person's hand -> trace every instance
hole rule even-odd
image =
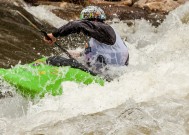
[[[54,37],[52,33],[48,33],[50,34],[47,34],[49,38],[48,40],[46,37],[44,37],[44,41],[47,43],[52,45],[52,43],[53,45],[55,41],[56,43],[56,38]]]

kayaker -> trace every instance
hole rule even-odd
[[[81,52],[73,52],[70,54],[75,56],[74,57],[84,56],[84,61],[88,67],[92,67],[97,70],[101,69],[103,67],[108,65],[121,66],[128,65],[129,60],[129,56],[128,49],[124,42],[121,38],[119,34],[109,25],[104,22],[106,20],[106,16],[104,12],[100,7],[94,6],[88,6],[82,10],[80,14],[80,20],[72,21],[54,31],[54,32],[48,34],[48,36],[52,39],[50,40],[44,39],[47,43],[52,44],[55,42],[58,37],[63,37],[73,33],[78,33],[82,32],[85,35],[90,37],[90,39],[85,47],[85,51],[83,53]],[[51,62],[52,64],[54,59],[56,61],[54,57],[53,60],[51,58]]]

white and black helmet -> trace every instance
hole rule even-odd
[[[80,19],[92,20],[95,19],[101,21],[102,21],[106,20],[106,16],[104,12],[100,7],[94,6],[88,6],[82,10],[80,14]]]

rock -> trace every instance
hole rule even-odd
[[[36,0],[24,0],[25,2],[32,3],[36,3],[38,1]]]
[[[96,4],[96,5],[101,7],[105,12],[108,20],[111,20],[116,17],[120,19],[121,21],[126,20],[132,20],[144,18],[145,19],[152,23],[152,25],[157,26],[165,19],[165,15],[167,15],[167,12],[153,11],[152,11],[148,9],[143,9],[139,7],[122,6],[114,5],[115,6],[110,5],[98,4],[100,3]]]
[[[80,8],[79,10],[77,9],[70,10],[64,9],[55,9],[51,11],[59,17],[65,20],[71,21],[69,20],[75,20],[79,19],[80,12]]]
[[[175,0],[139,0],[138,2],[134,3],[134,7],[135,6],[142,8],[148,8],[153,11],[155,10],[156,11],[163,11],[168,12],[176,8],[180,5],[186,2],[184,1],[186,0],[177,0],[179,1]]]
[[[39,5],[49,5],[59,7],[56,9],[52,9],[52,12],[58,16],[59,17],[65,20],[69,20],[67,21],[72,20],[79,19],[79,16],[81,11],[83,7],[83,6],[76,4],[65,2],[52,2],[46,1],[48,2],[44,1],[38,1],[38,2],[34,4]]]
[[[36,5],[36,3],[45,2],[66,2],[76,4],[83,5],[87,5],[85,4],[89,2],[85,0],[24,0],[25,2],[30,3],[34,5]]]
[[[87,1],[85,0],[63,0],[66,2],[72,3],[76,4],[85,5]]]
[[[34,4],[42,2],[67,2],[77,4],[84,6],[91,4],[109,5],[116,6],[133,6],[139,7],[143,9],[143,8],[147,8],[151,10],[168,12],[174,9],[180,5],[186,2],[186,0],[23,0],[25,1]]]
[[[131,20],[144,18],[145,19],[152,23],[152,25],[157,26],[165,19],[165,14],[166,16],[169,12],[185,2],[185,0],[105,0],[107,1],[99,0],[78,0],[80,1],[74,0],[63,0],[67,2],[50,2],[47,0],[42,0],[44,1],[39,1],[38,0],[37,5],[52,5],[60,7],[62,7],[51,11],[61,18],[65,20],[72,20],[79,19],[79,15],[84,5],[96,5],[101,7],[105,12],[108,20],[111,20],[116,17],[120,19],[121,20]]]
[[[116,2],[108,1],[94,0],[90,0],[90,3],[93,4],[107,5],[112,5],[112,6],[116,5],[117,6],[128,6],[132,5],[133,1],[132,3],[132,0],[117,0]]]
[[[163,21],[167,12],[153,11],[152,11],[149,9],[143,9],[139,7],[128,6],[126,5],[117,4],[114,2],[99,2],[94,5],[96,5],[100,7],[105,11],[107,18],[107,20],[111,20],[115,18],[116,17],[120,19],[118,20],[132,20],[144,18],[152,23],[152,25],[157,26]],[[51,5],[59,7],[57,9],[53,9],[52,12],[62,19],[70,21],[70,20],[74,20],[79,19],[79,17],[80,13],[83,8],[81,5],[65,2],[47,2],[42,1],[35,3],[38,5]],[[109,3],[113,3],[113,5],[112,5]],[[123,0],[122,2],[124,2]]]
[[[35,20],[33,16],[20,6],[17,4],[13,3],[3,2],[1,0],[0,5],[0,12],[1,16],[0,21],[0,47],[1,45],[0,54],[0,67],[7,68],[17,64],[20,62],[23,64],[31,62],[35,60],[36,59],[43,57],[44,55],[47,56],[54,52],[52,48],[51,48],[47,45],[45,45],[42,39],[42,36],[40,32],[34,28],[32,26],[25,18],[26,18],[39,28],[43,28],[44,25],[46,28],[53,29],[53,27],[41,22],[41,24],[37,21]]]

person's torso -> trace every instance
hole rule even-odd
[[[126,45],[124,43],[120,36],[116,33],[115,32],[116,36],[116,43],[115,41],[114,45],[109,45],[102,43],[98,41],[93,38],[91,38],[88,44],[88,46],[85,51],[85,54],[86,62],[90,63],[90,65],[94,65],[98,66],[99,60],[105,62],[106,65],[125,65],[126,61],[128,57],[128,49]]]

